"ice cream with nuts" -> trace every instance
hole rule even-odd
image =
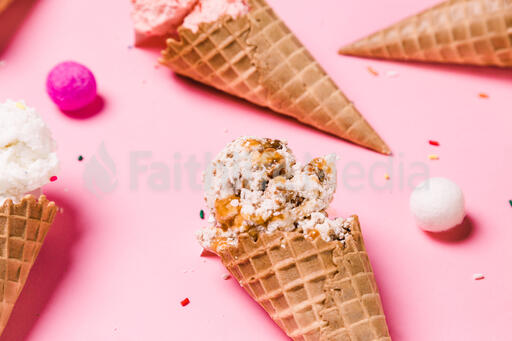
[[[311,238],[322,237],[325,241],[336,240],[344,240],[350,220],[340,218],[330,219],[326,212],[336,190],[336,156],[332,154],[314,159],[305,165],[297,163],[293,154],[286,142],[264,138],[242,137],[228,144],[215,159],[205,173],[205,199],[212,216],[209,226],[198,232],[198,238],[203,247],[215,251],[230,246],[236,246],[240,234],[246,232],[253,235],[260,233],[270,233],[276,231],[301,231]]]

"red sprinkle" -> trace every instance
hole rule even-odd
[[[51,182],[53,182],[57,181],[58,177],[56,176],[52,176],[50,179]]]
[[[440,143],[437,141],[433,140],[429,140],[429,144],[433,146],[440,146]]]
[[[190,302],[191,301],[187,298],[186,298],[180,302],[181,306],[183,306],[183,307],[188,305]]]

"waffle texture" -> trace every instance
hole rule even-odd
[[[167,49],[162,52],[161,62],[179,74],[183,75],[254,103],[292,117],[308,125],[384,154],[390,154],[390,149],[372,128],[324,70],[264,0],[248,0],[250,10],[248,14],[237,18],[226,16],[213,23],[201,24],[196,33],[182,27],[178,29],[179,41],[171,38],[167,42]]]
[[[2,333],[7,323],[17,299],[22,290],[43,243],[46,235],[55,217],[57,208],[53,202],[49,202],[44,195],[37,200],[32,196],[26,196],[20,203],[14,204],[11,200],[7,200],[0,208],[0,334]]]
[[[0,13],[4,11],[13,0],[0,0]]]
[[[350,235],[343,243],[338,241],[326,242],[320,237],[312,240],[297,232],[275,232],[271,234],[261,234],[257,241],[247,234],[241,236],[237,247],[231,247],[220,251],[221,259],[226,267],[246,290],[268,313],[272,318],[293,340],[299,341],[391,341],[372,268],[364,244],[357,216],[354,216]]]
[[[404,20],[372,35],[341,49],[340,54],[389,59],[419,61],[486,66],[512,67],[512,0],[449,0],[410,18]]]

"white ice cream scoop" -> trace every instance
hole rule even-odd
[[[16,102],[8,100],[4,103],[0,103],[0,206],[7,199],[11,199],[16,202],[26,194],[33,193],[46,184],[50,182],[50,178],[56,175],[59,163],[56,153],[56,144],[44,122],[34,109],[29,107],[23,102]]]
[[[462,223],[465,216],[465,203],[463,194],[461,188],[451,180],[445,178],[437,177],[428,179],[415,188],[410,197],[410,209],[415,218],[417,225],[424,230],[434,232],[440,232],[448,230]]]

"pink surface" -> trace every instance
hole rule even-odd
[[[299,158],[332,152],[340,154],[340,187],[333,203],[335,214],[360,214],[369,253],[379,283],[393,341],[466,340],[508,340],[512,315],[511,273],[512,208],[507,201],[512,198],[512,148],[510,102],[512,71],[381,62],[337,56],[336,51],[342,45],[433,3],[437,0],[342,1],[318,0],[313,7],[310,1],[269,1],[353,100],[395,152],[391,159],[335,139],[261,109],[174,76],[167,68],[155,68],[157,52],[132,48],[132,27],[129,15],[129,1],[18,0],[0,19],[0,58],[6,62],[0,69],[0,98],[24,99],[41,112],[58,139],[62,170],[58,181],[48,186],[48,195],[64,208],[47,240],[1,341],[34,340],[70,341],[81,340],[286,340],[285,336],[233,280],[222,280],[225,271],[216,258],[199,258],[200,250],[193,233],[203,224],[198,214],[203,205],[201,190],[191,184],[185,164],[193,156],[203,169],[207,153],[216,153],[232,138],[248,134],[288,139]],[[400,164],[404,165],[405,181],[422,169],[415,162],[427,164],[431,176],[445,176],[457,182],[465,192],[469,217],[465,238],[431,236],[416,229],[408,209],[409,187],[399,183]],[[75,60],[89,66],[96,75],[101,99],[75,119],[59,112],[44,91],[45,77],[53,65],[65,60]],[[171,186],[160,191],[148,185],[149,174],[168,168]],[[383,168],[377,170],[373,181],[367,177],[372,165],[381,162],[393,164],[389,189],[377,190],[377,186],[385,184]],[[135,177],[129,159],[142,150],[152,154],[141,161],[152,168]],[[343,181],[344,168],[357,161],[366,173],[362,180]],[[368,65],[380,72],[398,71],[398,78],[375,77],[366,70]],[[473,273],[485,273],[485,280],[473,281]],[[441,147],[428,146],[428,139],[440,140]],[[440,154],[440,161],[428,161],[429,153]],[[186,308],[178,304],[186,296],[192,301]],[[490,99],[478,98],[481,91],[490,94]],[[76,160],[80,153],[86,158],[81,164]],[[23,18],[23,22],[14,25],[14,17]]]

